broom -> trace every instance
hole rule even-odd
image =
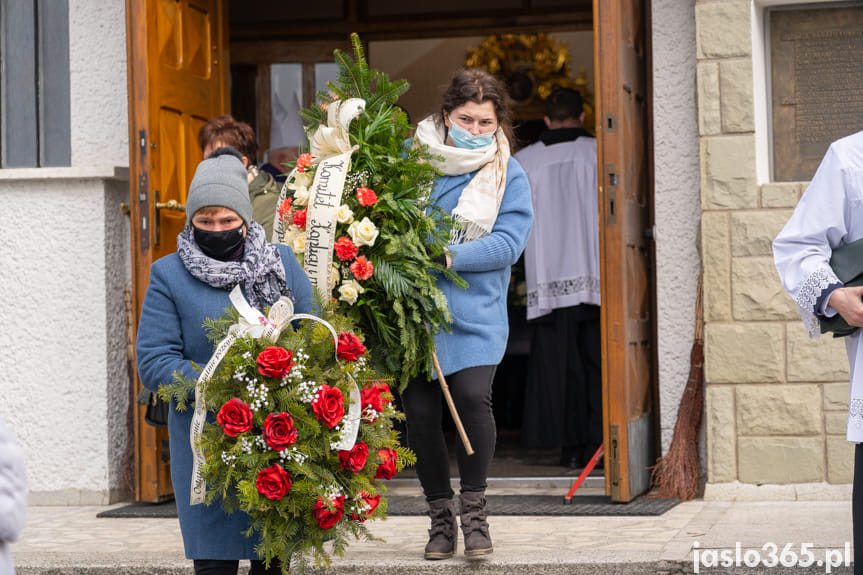
[[[651,473],[651,490],[647,497],[664,498],[678,498],[684,501],[693,499],[697,494],[699,482],[698,447],[698,432],[702,417],[704,392],[703,385],[703,365],[704,361],[703,342],[703,321],[702,300],[703,296],[702,275],[699,272],[696,302],[694,340],[691,351],[690,368],[688,379],[679,404],[671,445],[667,453],[659,458]]]

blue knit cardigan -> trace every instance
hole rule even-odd
[[[463,290],[447,278],[439,277],[437,284],[447,299],[453,318],[451,333],[440,332],[435,339],[438,356],[444,376],[472,367],[499,364],[505,352],[509,331],[507,308],[507,290],[510,279],[510,269],[524,251],[531,229],[533,216],[530,188],[526,174],[514,158],[510,158],[507,167],[506,186],[499,212],[491,233],[475,241],[449,246],[452,258],[451,266],[470,286]],[[452,213],[464,188],[477,172],[462,175],[439,177],[432,193],[432,201],[447,212]]]
[[[151,266],[150,281],[145,297],[138,328],[136,349],[139,373],[143,385],[154,392],[160,385],[172,383],[174,373],[178,372],[195,380],[199,374],[192,361],[202,369],[213,353],[215,345],[206,338],[203,326],[205,318],[220,318],[231,306],[228,291],[210,286],[193,277],[182,263],[177,254],[171,254],[158,260]],[[179,413],[172,399],[168,425],[170,438],[171,474],[186,555],[190,559],[259,559],[254,549],[258,539],[245,537],[243,533],[249,526],[249,516],[243,512],[225,513],[220,502],[190,506],[192,455],[190,444],[190,430],[193,408]],[[293,291],[296,313],[308,313],[311,309],[312,289],[308,279],[288,246],[277,245],[284,265],[287,284]]]

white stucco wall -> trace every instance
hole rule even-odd
[[[653,0],[651,7],[652,15],[654,160],[657,316],[660,408],[663,453],[669,448],[676,419],[678,404],[688,377],[694,326],[694,310],[700,261],[697,246],[698,227],[701,217],[699,147],[696,105],[696,61],[694,0]]]
[[[127,60],[125,2],[116,0],[71,0],[69,4],[70,32],[70,51],[71,149],[73,166],[129,166],[128,133]]]
[[[110,181],[116,174],[95,169],[57,168],[0,171],[0,212],[16,225],[0,226],[0,258],[6,271],[0,289],[0,413],[16,434],[26,453],[31,503],[104,504],[116,499],[122,483],[122,461],[126,454],[129,384],[125,366],[123,287],[128,269],[127,228],[118,204],[127,198],[128,169],[119,170],[120,181]]]

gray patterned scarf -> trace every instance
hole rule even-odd
[[[264,228],[255,222],[250,222],[246,236],[243,257],[238,261],[222,261],[211,258],[203,253],[195,241],[192,228],[188,226],[177,236],[177,250],[180,260],[193,277],[213,287],[230,290],[239,283],[247,299],[254,308],[263,311],[263,306],[272,305],[283,295],[293,298],[292,290],[287,286],[284,265],[276,246],[266,241]]]

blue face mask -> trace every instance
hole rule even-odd
[[[456,147],[473,150],[487,147],[492,144],[495,131],[482,134],[474,135],[460,126],[455,121],[451,121],[451,126],[449,130],[449,135]]]

